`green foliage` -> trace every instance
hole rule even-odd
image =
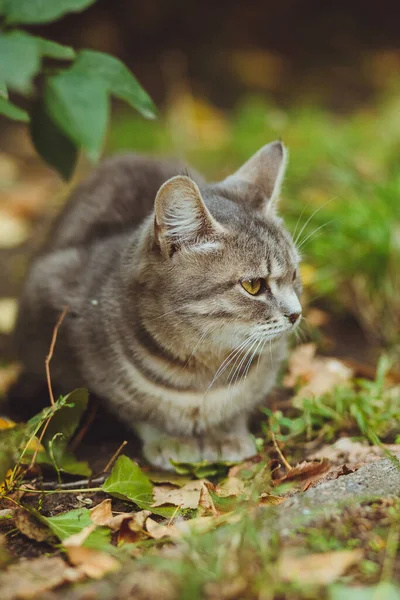
[[[107,91],[102,81],[98,78],[76,72],[72,69],[48,79],[44,94],[44,100],[48,113],[58,127],[77,145],[81,144],[88,154],[91,160],[95,161],[99,158],[106,129],[109,109]]]
[[[68,445],[78,427],[81,418],[87,406],[88,398],[87,389],[77,389],[64,397],[60,397],[55,403],[54,408],[50,407],[45,408],[26,423],[18,425],[12,428],[0,430],[0,483],[4,481],[9,470],[13,468],[12,484],[17,476],[18,466],[23,465],[29,465],[35,453],[37,463],[55,469],[57,473],[64,472],[76,475],[89,476],[91,471],[86,461],[77,461],[73,454],[68,450]],[[43,436],[43,448],[38,447],[38,438],[50,417],[51,419]]]
[[[152,101],[125,65],[118,59],[103,53],[85,49],[76,54],[73,48],[17,30],[0,32],[0,113],[11,119],[26,122],[31,121],[30,131],[34,145],[41,156],[65,178],[72,177],[79,149],[85,150],[92,161],[96,162],[101,154],[109,118],[110,95],[123,100],[147,118],[155,118],[156,110]],[[6,24],[33,24],[54,21],[68,12],[82,11],[96,0],[5,0],[0,6],[0,14],[4,15]],[[8,89],[28,98],[28,109],[24,111],[8,101]],[[70,68],[60,65],[60,61],[74,61]],[[51,69],[47,69],[46,62],[52,60]],[[37,88],[44,91],[39,94]],[[38,77],[41,85],[37,86]]]
[[[72,12],[80,12],[92,4],[97,0],[2,0],[0,7],[0,14],[5,16],[8,24],[35,24],[48,23],[58,19],[67,13]]]
[[[231,466],[237,463],[227,462],[211,463],[207,461],[203,461],[198,463],[181,463],[174,461],[170,461],[179,475],[190,475],[199,479],[217,476],[217,477],[221,477],[225,475]]]
[[[149,509],[156,514],[163,516],[170,516],[174,513],[174,508],[153,508],[153,486],[149,478],[143,472],[138,465],[126,456],[122,455],[117,460],[111,474],[103,484],[102,489],[113,496],[123,500],[135,503],[141,510]]]
[[[339,387],[333,392],[319,397],[294,400],[296,414],[291,417],[283,415],[280,411],[273,412],[268,409],[263,410],[269,417],[269,424],[279,440],[296,445],[301,440],[313,440],[318,436],[319,440],[332,441],[338,434],[365,435],[371,443],[379,445],[382,438],[392,440],[398,430],[400,419],[400,388],[385,386],[385,380],[391,364],[386,357],[382,357],[378,366],[376,380],[372,381],[362,379],[356,380],[352,386]]]
[[[85,528],[93,525],[89,510],[85,508],[79,508],[51,517],[45,517],[37,511],[33,511],[36,518],[49,527],[54,535],[62,542],[72,535],[79,533]],[[99,550],[104,549],[108,549],[111,537],[111,531],[105,527],[96,527],[85,540],[82,545],[88,547]]]

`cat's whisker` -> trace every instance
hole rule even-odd
[[[213,329],[215,329],[215,326],[211,326],[210,328],[206,329],[206,330],[200,337],[198,341],[194,347],[191,354],[190,355],[185,364],[184,367],[185,368],[188,366],[189,362],[193,356],[194,356],[196,351],[199,347],[202,342]]]
[[[229,383],[228,388],[227,398],[231,401],[234,390],[240,376],[240,372],[243,365],[252,351],[254,347],[259,342],[259,338],[257,334],[256,339],[252,341],[252,343],[247,346],[246,351],[244,355],[237,366],[234,365],[234,371],[231,376],[232,370],[228,378]],[[226,399],[224,403],[224,409],[226,405]]]
[[[328,221],[317,228],[312,232],[305,237],[301,242],[299,246],[296,247],[299,252],[301,248],[304,247],[305,243],[311,238],[319,231],[328,225],[336,221],[336,219],[331,219],[333,220]]]
[[[334,197],[329,200],[315,210],[306,221],[302,227],[295,240],[294,241],[295,246],[297,246],[297,243],[301,236],[304,230],[308,224],[316,214],[334,200],[337,199]]]
[[[229,383],[228,390],[229,390],[233,382],[233,380],[237,372],[239,372],[242,365],[246,359],[248,353],[254,346],[257,342],[258,338],[258,334],[253,334],[252,338],[243,350],[244,354],[241,358],[240,354],[236,359],[227,379],[227,383]]]
[[[309,204],[306,204],[303,208],[297,220],[295,228],[292,235],[292,239],[294,240],[296,235],[297,229],[299,225],[301,219],[306,209],[308,208]]]
[[[238,346],[232,350],[230,354],[226,357],[217,370],[210,384],[206,390],[204,396],[208,393],[214,383],[225,370],[234,359],[237,354],[240,354],[241,350],[246,346],[254,335],[254,332],[243,342]]]

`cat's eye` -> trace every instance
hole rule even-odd
[[[241,285],[245,291],[254,296],[260,293],[265,290],[266,286],[266,284],[265,279],[261,278],[257,278],[255,279],[245,280],[241,281]]]
[[[292,280],[293,283],[296,280],[297,276],[297,269],[295,269],[293,273]]]

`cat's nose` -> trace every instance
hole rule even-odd
[[[295,324],[301,315],[301,313],[297,312],[293,312],[295,313],[287,314],[285,315],[290,322],[291,324]]]

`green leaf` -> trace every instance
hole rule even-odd
[[[46,107],[42,101],[38,100],[33,106],[31,114],[30,134],[34,145],[37,151],[40,155],[49,165],[53,167],[67,180],[71,177],[74,171],[78,156],[77,146],[69,139],[52,119],[49,115]]]
[[[37,511],[29,508],[28,510],[34,514],[39,521],[47,525],[58,539],[62,542],[70,536],[78,533],[86,527],[93,525],[90,515],[90,511],[85,508],[75,509],[58,515],[53,517],[45,517]],[[97,527],[81,545],[96,549],[107,549],[111,538],[111,531],[105,527]]]
[[[77,72],[72,68],[59,75],[51,77],[47,80],[44,95],[45,104],[49,115],[65,134],[71,140],[77,145],[83,147],[87,152],[90,159],[95,162],[100,157],[106,130],[109,108],[107,91],[103,82],[95,76],[90,76]]]
[[[153,501],[153,487],[149,479],[143,472],[140,467],[125,455],[121,455],[117,460],[111,474],[107,479],[102,486],[103,490],[120,499],[134,503],[143,510],[150,510],[156,514],[167,517],[172,515],[174,511],[174,507],[158,508],[152,508]]]
[[[31,90],[33,77],[38,73],[40,66],[40,54],[39,49],[34,37],[19,31],[15,31],[7,34],[0,34],[0,54],[1,58],[0,69],[0,79],[10,88],[25,94]]]
[[[78,72],[90,76],[96,76],[102,80],[111,94],[125,101],[131,106],[139,111],[144,117],[152,119],[157,116],[157,111],[155,106],[149,96],[140,85],[134,76],[124,64],[116,58],[107,54],[90,50],[84,50],[79,53],[73,68],[74,72]]]
[[[58,410],[52,418],[43,438],[43,444],[47,451],[49,451],[49,446],[52,442],[51,454],[59,470],[72,474],[87,476],[91,475],[91,470],[86,462],[77,461],[71,452],[67,452],[67,447],[79,425],[82,416],[86,409],[88,401],[88,390],[83,389],[77,389],[64,397],[66,403],[64,407]]]
[[[0,98],[0,114],[1,114],[13,120],[24,122],[29,122],[29,116],[27,112],[23,110],[1,97]]]
[[[238,463],[230,462],[221,462],[211,463],[207,461],[203,461],[198,463],[187,463],[172,461],[171,459],[171,463],[174,467],[177,473],[181,475],[192,475],[199,479],[216,476],[220,477],[226,475],[228,469]]]
[[[29,24],[48,23],[57,20],[65,14],[71,12],[79,12],[85,9],[97,0],[3,0],[3,6],[2,10],[6,17],[7,23],[13,24],[18,23]]]
[[[25,427],[22,425],[15,426],[17,427],[0,430],[0,485],[3,483],[6,477],[8,470],[14,467],[18,460],[20,451],[19,449],[21,444],[25,438]]]
[[[153,487],[150,481],[137,464],[124,455],[118,456],[118,458],[110,475],[102,486],[104,490],[114,496],[124,500],[129,500],[140,506],[144,503],[149,506],[153,501]]]
[[[3,81],[0,81],[0,98],[4,98],[6,101],[8,98],[8,93],[6,85]]]
[[[40,54],[47,57],[59,60],[71,60],[75,58],[76,54],[73,48],[68,46],[65,46],[50,40],[35,36],[34,38],[36,41]]]

